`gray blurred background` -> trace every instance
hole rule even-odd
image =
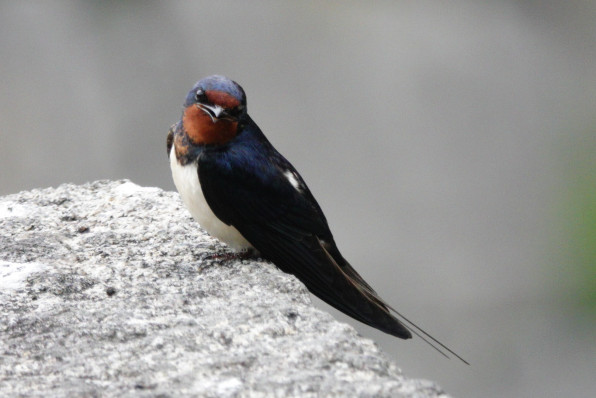
[[[293,2],[273,1],[230,2],[0,1],[0,194],[73,182],[127,178],[141,185],[173,189],[165,147],[166,129],[179,118],[186,93],[196,80],[212,73],[224,74],[239,82],[247,92],[249,112],[277,148],[299,169],[326,213],[340,249],[384,298],[473,363],[470,367],[443,358],[419,340],[403,342],[351,321],[363,335],[376,340],[408,376],[435,379],[452,395],[462,397],[578,397],[596,394],[596,48],[596,5],[591,1],[476,1]]]

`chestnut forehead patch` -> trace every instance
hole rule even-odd
[[[204,92],[209,102],[212,104],[221,106],[225,109],[231,109],[235,108],[240,105],[240,101],[230,94],[225,92],[214,90],[208,90]]]

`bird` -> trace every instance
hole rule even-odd
[[[304,180],[292,164],[276,150],[247,112],[247,101],[244,89],[235,81],[220,75],[212,75],[199,80],[186,95],[180,120],[169,128],[167,139],[167,148],[173,180],[183,202],[195,220],[212,236],[227,244],[231,249],[239,253],[251,252],[275,264],[280,270],[294,275],[316,296],[350,317],[390,335],[403,339],[410,339],[414,333],[446,357],[449,352],[467,364],[464,359],[387,304],[340,253],[323,212]]]

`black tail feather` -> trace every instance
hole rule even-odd
[[[450,358],[446,352],[450,353],[464,363],[470,366],[470,363],[463,358],[424,330],[392,307],[387,304],[387,307],[403,320],[404,326],[414,334],[419,337],[425,342],[441,354],[447,358]]]

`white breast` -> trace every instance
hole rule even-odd
[[[198,177],[198,166],[196,162],[188,164],[184,166],[180,165],[176,158],[174,146],[173,144],[170,154],[170,164],[174,182],[183,202],[194,218],[209,234],[227,244],[234,250],[241,250],[253,247],[240,233],[235,227],[227,225],[219,220],[207,203],[203,194]]]

